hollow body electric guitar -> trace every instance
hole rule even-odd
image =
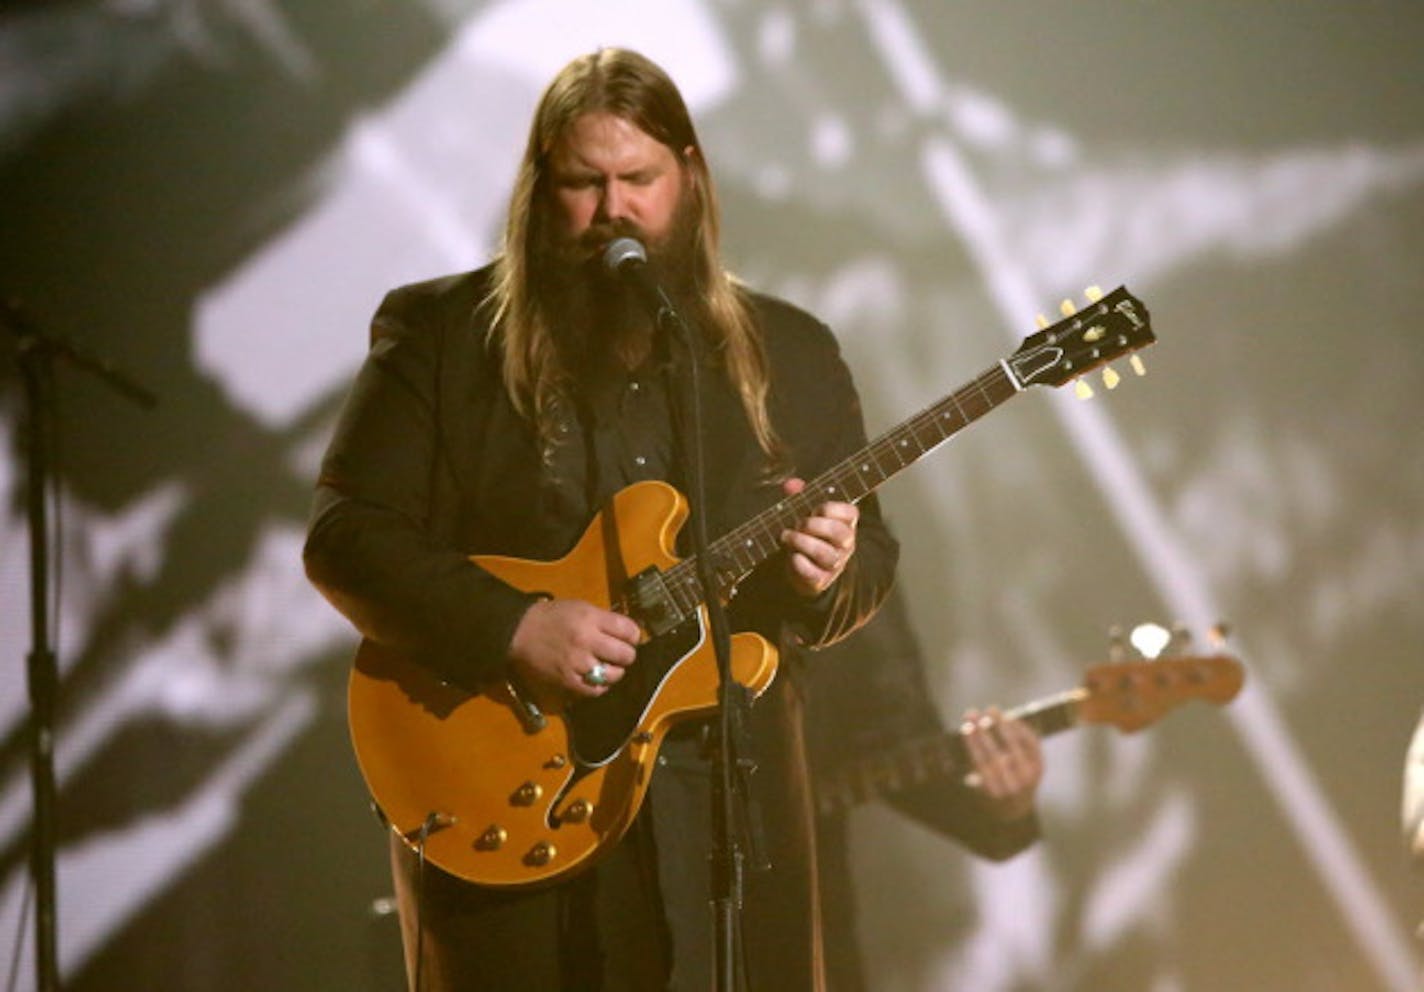
[[[1244,682],[1243,668],[1235,658],[1224,655],[1198,656],[1187,655],[1149,661],[1139,660],[1104,663],[1090,667],[1080,687],[1006,712],[1006,716],[1024,720],[1041,738],[1083,724],[1112,725],[1125,732],[1135,732],[1156,722],[1177,705],[1195,699],[1224,704],[1236,697]],[[834,770],[816,783],[816,806],[821,815],[830,815],[926,781],[963,775],[973,766],[959,732],[952,731],[915,738],[888,750],[861,757]]]
[[[444,683],[418,660],[367,640],[358,649],[347,693],[350,727],[359,768],[377,805],[394,830],[438,867],[472,882],[501,888],[552,882],[591,864],[625,833],[642,803],[661,741],[675,723],[716,709],[717,673],[695,561],[674,556],[675,539],[688,511],[684,498],[666,483],[642,482],[618,492],[565,557],[551,562],[473,555],[472,561],[516,588],[560,598],[576,598],[632,616],[646,632],[635,663],[611,690],[597,699],[579,701],[535,694],[509,681],[475,693]],[[726,601],[750,571],[779,550],[779,535],[828,500],[857,502],[960,430],[1030,386],[1063,384],[1155,341],[1146,308],[1122,287],[1106,296],[1090,291],[1089,306],[1032,335],[1013,353],[952,394],[921,411],[809,482],[801,493],[781,500],[710,544],[716,595]],[[731,667],[734,678],[757,695],[769,685],[776,671],[776,649],[755,633],[732,636]]]

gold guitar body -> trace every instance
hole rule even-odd
[[[622,837],[642,804],[663,738],[679,721],[716,710],[718,677],[703,606],[677,632],[648,640],[625,678],[603,698],[573,702],[554,694],[529,698],[503,683],[476,694],[446,683],[417,660],[368,640],[360,644],[347,692],[350,729],[360,770],[374,799],[392,828],[414,849],[425,832],[425,858],[450,873],[487,886],[515,887],[555,881],[593,863]],[[671,485],[642,481],[619,492],[564,558],[547,563],[500,556],[473,556],[474,562],[517,589],[616,608],[625,601],[629,579],[650,567],[662,571],[676,564],[675,538],[688,513],[686,501]],[[777,667],[776,649],[755,633],[733,634],[731,660],[734,678],[758,695],[771,683]]]

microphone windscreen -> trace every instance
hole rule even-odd
[[[629,237],[620,237],[610,242],[606,247],[603,254],[603,263],[606,269],[612,272],[617,272],[624,265],[630,262],[646,263],[647,257],[644,246],[636,239]]]

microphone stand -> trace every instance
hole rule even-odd
[[[735,992],[738,987],[741,934],[739,914],[742,907],[745,854],[736,826],[745,822],[747,797],[745,776],[754,765],[747,755],[750,692],[732,676],[730,657],[730,627],[710,558],[706,519],[705,454],[703,440],[701,370],[699,344],[688,325],[669,306],[660,312],[659,322],[677,326],[687,359],[689,387],[686,404],[689,448],[684,459],[689,471],[688,488],[692,500],[691,529],[697,576],[703,592],[718,671],[718,724],[711,779],[713,843],[709,854],[716,962],[716,989],[720,992]]]
[[[749,756],[748,714],[751,702],[750,690],[733,679],[730,656],[730,628],[711,562],[707,532],[700,349],[698,337],[672,304],[664,292],[640,270],[628,275],[654,316],[655,333],[679,341],[686,356],[688,388],[683,413],[688,443],[684,456],[690,502],[690,527],[697,578],[702,589],[718,672],[718,711],[717,740],[712,757],[712,847],[709,856],[716,964],[716,991],[731,992],[747,987],[747,976],[739,973],[741,931],[738,915],[742,907],[743,875],[746,857],[737,827],[747,822],[748,787],[745,776],[755,767]]]
[[[756,832],[750,820],[749,774],[755,767],[750,757],[748,718],[752,694],[735,681],[731,672],[729,624],[711,561],[706,520],[706,495],[700,372],[700,340],[647,269],[646,251],[638,240],[624,237],[610,242],[604,249],[603,264],[632,288],[654,318],[656,341],[677,339],[687,357],[688,400],[676,413],[688,442],[684,456],[691,509],[691,530],[696,574],[702,590],[718,671],[718,737],[712,760],[712,850],[709,856],[715,935],[717,992],[733,992],[748,984],[746,974],[739,975],[743,870],[746,858],[737,827],[746,830],[753,856],[761,863],[761,852],[755,848]]]
[[[56,658],[49,642],[48,589],[49,547],[44,495],[49,472],[50,429],[54,421],[53,390],[53,360],[59,357],[92,374],[125,397],[149,409],[157,403],[153,394],[109,365],[62,338],[44,333],[32,326],[13,301],[0,301],[0,323],[16,338],[27,403],[29,424],[27,504],[30,547],[32,648],[27,657],[27,675],[31,709],[29,725],[33,803],[33,828],[30,869],[35,889],[36,924],[35,943],[36,989],[40,992],[59,992],[55,866],[55,784],[53,764],[54,708],[58,679]]]

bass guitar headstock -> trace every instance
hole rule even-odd
[[[1244,670],[1238,659],[1226,653],[1197,654],[1189,651],[1189,641],[1179,630],[1169,635],[1165,630],[1154,646],[1151,632],[1139,638],[1134,631],[1134,643],[1147,642],[1151,656],[1132,659],[1118,658],[1089,667],[1081,687],[1084,694],[1078,704],[1078,717],[1081,722],[1112,725],[1127,733],[1152,725],[1177,706],[1194,699],[1221,705],[1233,700],[1244,685]],[[1137,631],[1163,630],[1146,624]],[[1122,649],[1115,645],[1113,655],[1121,655]]]

